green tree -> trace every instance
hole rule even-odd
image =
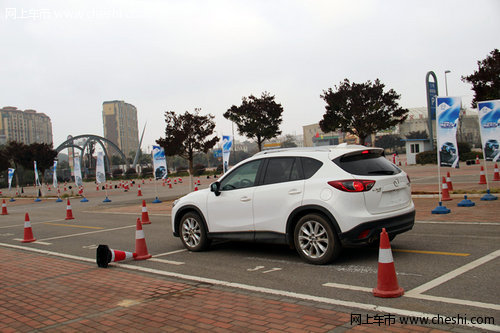
[[[177,155],[188,160],[188,167],[191,176],[194,172],[193,163],[195,153],[200,152],[207,153],[219,141],[218,137],[209,138],[214,132],[215,127],[214,116],[210,114],[206,116],[199,115],[200,109],[195,109],[194,113],[185,112],[184,114],[177,115],[172,111],[165,112],[165,120],[166,124],[165,133],[165,138],[157,139],[156,143],[163,147],[167,156],[172,156]]]
[[[27,146],[30,156],[30,162],[31,168],[33,164],[33,160],[37,162],[37,168],[41,174],[42,182],[44,182],[44,178],[45,170],[53,166],[54,160],[57,157],[58,153],[52,148],[52,144],[40,143],[34,143]]]
[[[288,148],[297,147],[297,145],[295,141],[295,137],[293,135],[287,134],[284,138],[282,142],[282,147],[284,148]]]
[[[482,101],[498,99],[500,98],[500,52],[498,49],[494,49],[484,60],[477,62],[479,69],[469,76],[462,76],[462,81],[472,84],[472,89],[474,92],[474,97],[472,101],[472,107],[476,107],[478,101]]]
[[[406,136],[407,139],[428,139],[428,135],[426,131],[425,130],[423,131],[413,131],[409,132]]]
[[[282,121],[283,108],[280,104],[275,102],[275,96],[271,96],[268,92],[263,92],[260,98],[251,95],[248,97],[242,97],[242,103],[239,107],[234,105],[222,115],[236,124],[238,129],[239,134],[247,136],[249,138],[253,138],[257,143],[259,151],[261,151],[263,142],[281,134],[279,127]]]
[[[3,172],[9,168],[10,166],[9,160],[7,154],[5,147],[1,146],[3,147],[0,147],[0,172]]]
[[[408,110],[400,107],[397,101],[401,97],[392,89],[384,93],[384,85],[377,78],[373,83],[369,81],[360,84],[352,83],[346,78],[339,86],[335,86],[335,91],[331,88],[323,91],[323,95],[319,96],[326,102],[326,112],[319,124],[323,132],[328,132],[335,131],[339,129],[343,132],[348,132],[358,136],[360,140],[360,144],[364,145],[366,137],[372,134],[389,128],[405,121],[407,117]]]
[[[5,146],[4,151],[10,163],[14,168],[16,170],[14,174],[16,179],[16,184],[20,186],[19,177],[20,172],[19,168],[20,166],[29,167],[30,161],[30,154],[27,145],[21,142],[11,141]]]
[[[391,151],[397,150],[395,149],[404,145],[404,143],[399,135],[391,134],[386,134],[388,135],[383,135],[376,137],[375,142],[375,146],[378,147],[390,150]]]

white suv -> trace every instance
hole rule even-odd
[[[201,251],[208,247],[212,239],[223,239],[277,242],[294,246],[305,261],[314,264],[326,264],[337,257],[343,244],[370,244],[376,242],[384,226],[392,240],[397,234],[413,229],[415,210],[411,197],[410,180],[406,173],[385,158],[382,149],[343,144],[336,146],[282,149],[261,152],[237,164],[218,181],[211,184],[210,188],[190,193],[174,202],[172,213],[172,227],[174,236],[180,237],[185,247],[192,251]]]

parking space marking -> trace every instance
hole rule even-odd
[[[174,261],[170,260],[160,259],[154,257],[148,260],[150,261],[164,263],[168,264],[177,265],[183,265],[186,263],[184,262]]]
[[[59,219],[55,220],[46,221],[38,222],[30,222],[31,226],[32,225],[47,223],[56,222],[65,221],[65,219]],[[23,222],[15,225],[1,226],[0,229],[4,228],[19,227],[24,227],[24,220]]]
[[[104,227],[100,227],[86,226],[77,225],[67,224],[60,224],[54,223],[44,222],[44,224],[58,226],[72,227],[77,228],[97,229],[104,229]]]
[[[460,275],[479,266],[500,256],[500,250],[497,250],[489,254],[467,264],[441,276],[422,285],[407,292],[407,295],[414,295],[421,294]]]
[[[81,211],[84,213],[101,214],[105,214],[124,215],[139,215],[142,213],[140,212],[136,213],[124,212],[113,212],[87,211]],[[171,216],[170,214],[158,213],[148,213],[149,216]]]
[[[500,225],[500,223],[492,222],[463,222],[443,221],[415,221],[415,223],[420,224],[448,224],[467,225]]]
[[[164,253],[155,255],[154,257],[166,256],[167,255],[179,253],[189,251],[186,249],[179,249],[181,250],[177,250]]]
[[[52,243],[43,242],[43,241],[36,240],[34,243],[44,245],[52,245]],[[19,241],[23,241],[23,239],[16,238],[12,240]]]
[[[132,226],[127,226],[115,228],[106,229],[100,230],[92,231],[81,233],[66,235],[62,236],[58,236],[49,238],[42,239],[42,241],[58,239],[66,238],[84,235],[96,233],[111,231],[129,228],[134,228],[137,226],[135,225],[130,225]]]
[[[227,281],[201,277],[165,271],[127,264],[113,263],[114,266],[141,272],[198,282],[211,284],[244,290],[252,292],[256,292],[283,297],[287,297],[309,301],[322,303],[375,312],[381,312],[395,314],[402,316],[425,317],[435,317],[437,314],[426,313],[370,304],[351,301],[347,301],[324,297],[304,294],[281,290],[262,287]],[[61,257],[95,264],[95,258],[88,258],[70,255],[54,252],[4,243],[0,243],[1,246]],[[464,326],[473,327],[495,331],[500,331],[500,326],[492,324],[474,324],[468,321]]]
[[[431,251],[416,250],[398,249],[392,249],[393,252],[404,252],[409,253],[428,254],[444,255],[451,256],[460,256],[465,257],[471,255],[468,253],[457,253],[451,252]]]
[[[358,291],[368,292],[372,292],[373,288],[370,288],[358,286],[349,285],[336,283],[324,283],[323,286],[328,287],[344,289]]]

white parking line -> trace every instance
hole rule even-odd
[[[105,214],[124,215],[141,215],[141,212],[136,213],[124,212],[113,212],[87,211],[81,211],[84,213],[101,214]],[[155,213],[149,213],[148,211],[148,215],[151,216],[171,216],[171,214]]]
[[[155,255],[154,257],[166,256],[167,255],[179,253],[189,251],[186,249],[179,249],[181,250],[177,250],[164,253]]]
[[[52,243],[42,242],[44,241],[35,240],[37,241],[32,242],[34,243],[44,245],[52,245]],[[16,238],[12,240],[19,241],[23,241],[23,239]]]
[[[58,220],[53,220],[37,222],[30,222],[31,226],[32,225],[47,223],[51,223],[56,222],[65,221],[65,219],[56,219]],[[1,226],[0,229],[4,228],[19,227],[24,227],[24,221],[23,221],[18,224],[15,225]]]
[[[78,236],[91,234],[104,232],[117,230],[129,228],[134,228],[137,226],[135,225],[130,225],[132,226],[127,226],[115,228],[106,229],[81,233],[67,235],[54,237],[49,238],[41,239],[41,241],[51,240],[58,239],[73,237]]]
[[[183,274],[164,271],[138,266],[126,264],[115,263],[112,265],[132,270],[149,273],[157,275],[172,277],[198,282],[234,288],[253,292],[257,292],[284,297],[289,297],[309,301],[360,309],[375,312],[381,312],[400,315],[401,316],[426,317],[436,317],[438,314],[433,314],[375,305],[350,301],[346,301],[323,297],[304,294],[281,290],[273,289],[226,281]],[[42,250],[9,244],[0,243],[1,246],[29,251],[50,255],[72,259],[86,262],[95,263],[95,259],[75,256],[61,253]],[[500,326],[487,324],[475,324],[468,322],[464,326],[473,327],[495,331],[500,331]]]
[[[186,263],[184,262],[174,261],[162,259],[154,258],[154,257],[148,260],[150,261],[164,263],[168,264],[177,265],[183,265]]]
[[[406,294],[411,296],[423,293],[458,276],[483,264],[496,258],[500,256],[500,249],[469,263],[452,271],[441,276],[422,285],[407,292]]]
[[[465,222],[459,221],[461,222],[447,221],[415,221],[416,224],[443,224],[462,225],[500,225],[500,223],[492,222]]]

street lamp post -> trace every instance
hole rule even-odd
[[[444,75],[445,73],[445,86],[446,96],[448,96],[447,80],[447,74],[452,72],[449,70],[445,70]]]

